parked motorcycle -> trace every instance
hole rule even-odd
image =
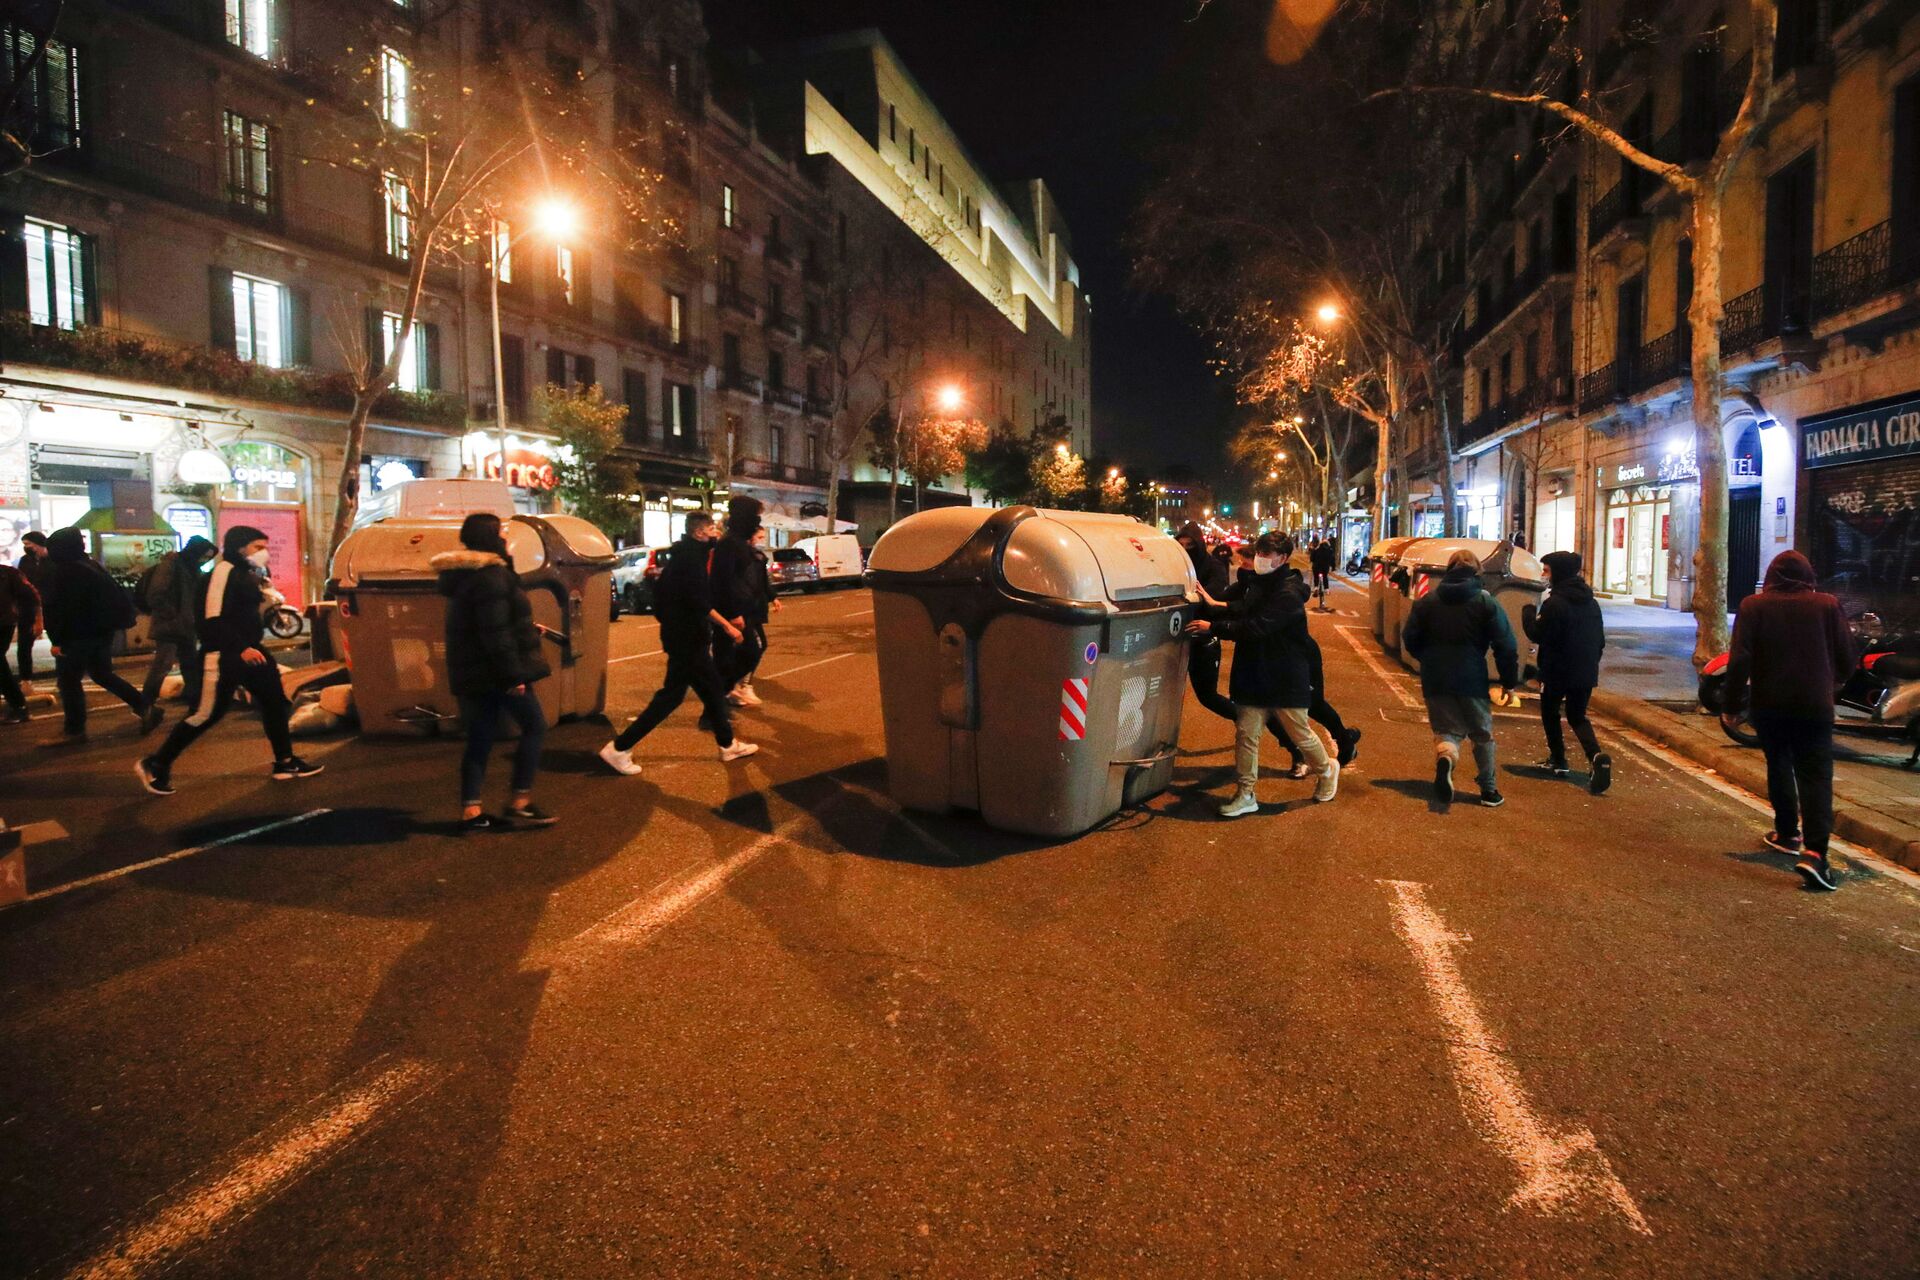
[[[1345,572],[1347,576],[1352,577],[1360,575],[1364,568],[1364,554],[1356,549],[1348,558],[1345,564]]]
[[[1902,767],[1913,770],[1920,762],[1920,632],[1889,629],[1878,615],[1866,612],[1848,623],[1860,657],[1856,669],[1836,695],[1835,731],[1871,738],[1912,744],[1912,751]],[[1719,716],[1723,705],[1723,692],[1729,655],[1722,652],[1707,663],[1699,678],[1698,699],[1703,708]],[[1746,746],[1758,746],[1759,740],[1744,712],[1731,724],[1721,719],[1723,730],[1733,741]]]

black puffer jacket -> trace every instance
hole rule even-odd
[[[1542,686],[1560,689],[1590,689],[1598,686],[1601,659],[1605,644],[1603,615],[1589,583],[1577,576],[1556,582],[1538,612],[1522,615],[1528,637],[1539,646],[1538,665]]]
[[[42,601],[44,628],[50,643],[56,646],[106,641],[117,631],[131,627],[137,619],[130,595],[101,565],[85,554],[83,536],[75,529],[61,529],[49,536],[49,563],[37,579]]]
[[[1422,689],[1425,694],[1487,699],[1490,693],[1486,662],[1489,649],[1494,655],[1502,687],[1510,689],[1519,683],[1517,644],[1506,615],[1483,588],[1478,576],[1463,569],[1449,570],[1435,589],[1415,602],[1401,633],[1402,646],[1419,661]]]
[[[464,548],[435,555],[429,563],[439,574],[439,592],[449,600],[446,624],[447,663],[452,691],[459,696],[480,696],[535,682],[552,673],[541,653],[541,642],[527,595],[509,564],[497,554]]]
[[[669,653],[690,654],[711,644],[713,630],[710,614],[714,605],[709,566],[714,544],[685,536],[672,545],[664,567],[654,586],[654,613],[658,621],[662,649]]]
[[[1313,703],[1311,642],[1305,609],[1307,593],[1299,574],[1288,567],[1269,574],[1250,576],[1232,588],[1233,604],[1228,616],[1213,622],[1213,634],[1236,643],[1229,686],[1229,698],[1237,705],[1270,708],[1306,708]]]
[[[711,577],[712,608],[728,619],[754,617],[756,610],[764,610],[769,589],[765,561],[748,539],[730,534],[711,544]]]

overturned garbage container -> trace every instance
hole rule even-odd
[[[1170,781],[1185,689],[1186,626],[1198,597],[1187,556],[1174,540],[1129,517],[1019,508],[945,508],[911,516],[892,527],[871,551],[867,580],[873,588],[881,697],[891,794],[903,807],[930,812],[972,809],[995,828],[1037,836],[1071,836],[1164,789]]]
[[[1387,627],[1390,614],[1390,594],[1394,589],[1390,576],[1404,548],[1419,539],[1403,536],[1378,540],[1369,550],[1366,557],[1369,570],[1368,595],[1371,627],[1376,640],[1385,644],[1387,640]]]
[[[1514,546],[1513,542],[1463,538],[1435,538],[1424,540],[1402,552],[1401,562],[1410,575],[1412,599],[1417,599],[1435,590],[1444,576],[1448,559],[1459,550],[1471,551],[1481,562],[1481,584],[1506,614],[1517,642],[1520,671],[1526,671],[1535,661],[1534,648],[1524,631],[1523,610],[1528,604],[1537,607],[1547,584],[1544,567],[1531,552]],[[1417,660],[1403,653],[1403,661],[1418,671]],[[1490,674],[1497,674],[1491,652],[1488,657]]]
[[[529,598],[551,675],[532,687],[550,723],[600,711],[604,703],[608,652],[610,578],[614,557],[607,538],[586,521],[565,515],[515,516],[505,484],[476,480],[418,480],[403,487],[420,490],[412,504],[402,499],[390,514],[353,530],[334,555],[328,592],[339,604],[332,631],[339,653],[349,666],[362,732],[377,735],[430,731],[458,720],[458,703],[449,686],[445,654],[446,599],[440,595],[433,557],[459,548],[458,531],[465,514],[482,510],[499,514],[512,563]]]

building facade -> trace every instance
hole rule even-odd
[[[1920,445],[1909,438],[1920,387],[1920,12],[1898,0],[1783,0],[1776,48],[1776,105],[1729,184],[1725,216],[1722,426],[1730,470],[1729,607],[1754,589],[1773,554],[1792,546],[1807,552],[1851,607],[1912,612],[1920,595]],[[1463,169],[1470,213],[1431,245],[1441,279],[1457,254],[1466,295],[1453,460],[1463,528],[1485,537],[1524,535],[1536,549],[1581,551],[1596,587],[1614,597],[1680,609],[1690,608],[1699,525],[1686,310],[1693,279],[1688,227],[1673,191],[1596,143],[1505,117],[1485,138],[1487,161]],[[1708,155],[1743,95],[1750,63],[1746,10],[1703,3],[1658,6],[1619,0],[1585,7],[1578,26],[1607,118],[1658,157],[1686,163]],[[1429,443],[1414,464],[1408,499],[1414,524],[1437,525],[1439,451]],[[1550,51],[1523,22],[1487,64],[1522,82]],[[1652,29],[1669,39],[1628,38]]]

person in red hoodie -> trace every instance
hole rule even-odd
[[[1765,835],[1767,846],[1796,857],[1795,868],[1813,889],[1832,890],[1838,885],[1827,858],[1832,821],[1833,729],[1836,690],[1856,666],[1856,653],[1842,608],[1834,596],[1820,592],[1812,565],[1800,552],[1781,552],[1768,567],[1761,591],[1743,601],[1736,617],[1726,677],[1723,717],[1733,723],[1751,700],[1750,718],[1765,755],[1775,827]]]

